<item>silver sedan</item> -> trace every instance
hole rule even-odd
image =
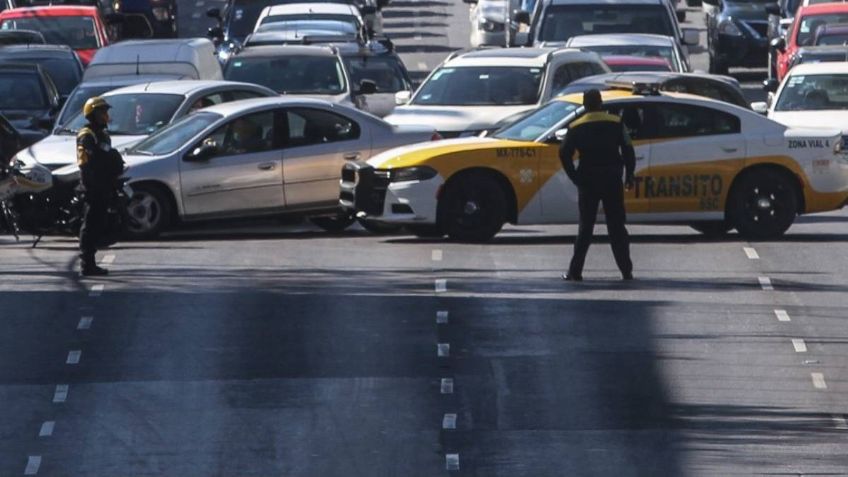
[[[348,107],[319,100],[278,97],[245,100],[213,106],[187,116],[136,144],[125,153],[134,194],[129,213],[135,220],[129,231],[135,237],[154,237],[175,220],[195,220],[294,213],[310,217],[319,226],[332,231],[341,230],[354,220],[340,213],[338,198],[342,167],[348,161],[364,160],[391,148],[440,138],[430,126],[393,126],[374,116]]]

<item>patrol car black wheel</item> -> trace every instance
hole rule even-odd
[[[170,200],[160,188],[145,184],[131,185],[133,193],[132,198],[127,206],[128,219],[125,228],[125,235],[130,239],[148,239],[157,237],[167,226],[171,220],[172,209]]]
[[[503,190],[498,182],[492,177],[481,174],[468,174],[449,183],[439,207],[439,225],[451,239],[464,242],[486,242],[499,232],[506,220],[507,201]]]
[[[419,225],[406,225],[405,228],[411,233],[417,237],[422,238],[442,238],[445,234],[440,227],[434,224],[421,224]]]
[[[708,222],[698,222],[690,224],[693,229],[701,233],[707,237],[711,238],[724,237],[733,227],[725,221],[710,221]]]
[[[724,75],[728,75],[728,67],[724,63],[710,55],[709,60],[709,73],[713,74]]]
[[[388,234],[395,233],[401,230],[402,226],[393,224],[388,224],[375,221],[371,220],[362,219],[358,219],[359,224],[368,231],[375,234]]]
[[[337,216],[311,217],[309,220],[314,224],[327,232],[334,233],[340,233],[346,229],[355,222],[355,217],[352,215],[339,215]]]
[[[730,193],[729,213],[733,224],[742,236],[749,239],[770,239],[779,237],[791,226],[798,212],[799,194],[797,185],[788,174],[773,170],[761,169],[747,173],[738,179]]]

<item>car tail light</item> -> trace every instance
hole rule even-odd
[[[434,132],[429,140],[434,141],[442,140],[443,138],[438,132]]]

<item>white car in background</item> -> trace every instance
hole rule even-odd
[[[236,100],[278,95],[271,89],[254,84],[223,81],[181,80],[179,81],[147,82],[114,90],[102,95],[111,106],[109,129],[113,147],[122,148],[143,138],[190,112],[198,106],[208,106]],[[76,132],[87,122],[80,112],[69,119],[66,124],[42,140],[19,152],[16,157],[26,163],[36,161],[53,170],[76,164]]]
[[[487,45],[500,46],[510,46],[507,42],[506,27],[508,12],[512,11],[511,5],[517,4],[514,0],[479,0],[471,6],[469,12],[471,33],[470,34],[470,46],[475,47]],[[509,33],[514,34],[514,29]]]
[[[288,4],[272,5],[264,8],[256,21],[254,32],[261,31],[269,25],[278,22],[294,22],[308,20],[318,20],[344,22],[355,28],[359,32],[364,31],[365,22],[357,7],[351,4],[337,3],[292,3]]]
[[[452,55],[429,75],[410,99],[408,93],[400,93],[396,96],[399,106],[384,119],[393,124],[425,124],[434,126],[444,138],[476,135],[493,130],[548,101],[553,95],[574,80],[588,76],[606,73],[610,71],[597,54],[573,49],[541,48],[494,48]]]
[[[766,113],[769,118],[791,127],[820,128],[840,128],[843,132],[843,143],[848,147],[848,82],[848,62],[823,62],[798,65],[791,69],[776,92],[768,94],[768,103],[753,103],[752,108],[757,112]]]
[[[593,35],[582,35],[571,37],[566,44],[567,47],[595,52],[602,56],[630,56],[662,58],[670,64],[673,72],[689,72],[690,68],[686,56],[675,39],[669,36],[646,34],[595,34]]]

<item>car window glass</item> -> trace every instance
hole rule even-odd
[[[236,90],[229,92],[229,101],[235,101],[239,100],[256,98],[265,97],[266,95],[255,91],[245,90]]]
[[[687,105],[659,104],[655,106],[657,132],[656,137],[663,138],[669,138],[726,134],[736,133],[740,132],[740,121],[736,116],[709,108]]]
[[[274,112],[268,111],[241,116],[220,127],[202,141],[205,143],[212,142],[219,148],[215,156],[224,156],[246,154],[268,151],[274,149]]]
[[[270,57],[250,56],[246,57],[236,56],[226,67],[223,74],[226,80],[253,83],[268,87],[280,93],[297,94],[336,95],[344,93],[347,89],[344,72],[337,56],[315,56],[291,55]]]
[[[376,83],[378,93],[394,93],[405,90],[411,90],[411,86],[407,82],[402,65],[397,57],[389,56],[345,56],[343,60],[348,71],[353,85],[357,88],[363,79],[368,79]]]
[[[53,17],[39,16],[24,18],[5,19],[0,26],[3,30],[14,29],[34,30],[41,32],[48,44],[63,44],[75,49],[91,49],[99,47],[96,35],[93,18],[86,16],[59,16]]]
[[[651,118],[648,107],[644,105],[633,104],[629,105],[617,106],[607,108],[608,113],[620,116],[623,124],[631,139],[635,141],[638,140],[651,139],[655,137],[653,125],[651,123]]]
[[[360,134],[360,129],[357,123],[343,116],[323,110],[307,108],[295,108],[287,111],[286,120],[288,124],[288,139],[286,144],[290,147],[294,147],[324,143],[334,142],[357,139]]]
[[[0,76],[0,109],[41,109],[46,107],[48,103],[38,75],[33,73],[6,73]]]
[[[646,33],[673,36],[677,35],[672,24],[666,7],[661,4],[651,5],[617,4],[561,5],[550,6],[546,9],[539,35],[541,41],[549,41],[564,42],[574,36],[592,34],[617,33]]]
[[[801,46],[808,46],[812,45],[816,33],[819,27],[828,24],[837,24],[848,23],[848,14],[840,13],[842,14],[828,14],[808,15],[801,18],[796,40],[796,43]]]
[[[776,102],[775,111],[835,110],[848,110],[848,74],[821,74],[811,75],[797,74],[789,76]]]
[[[559,66],[554,73],[552,81],[552,87],[554,91],[558,91],[572,82],[576,78],[572,78],[571,74],[572,74],[568,64],[564,64]]]
[[[435,71],[421,86],[413,99],[412,104],[421,105],[467,106],[500,105],[520,105],[537,103],[539,97],[542,69],[533,67],[487,66],[464,66],[462,67],[443,67]]]
[[[571,80],[572,81],[585,77],[597,74],[597,70],[599,69],[604,72],[602,68],[592,63],[586,62],[575,62],[567,65],[570,72]]]

